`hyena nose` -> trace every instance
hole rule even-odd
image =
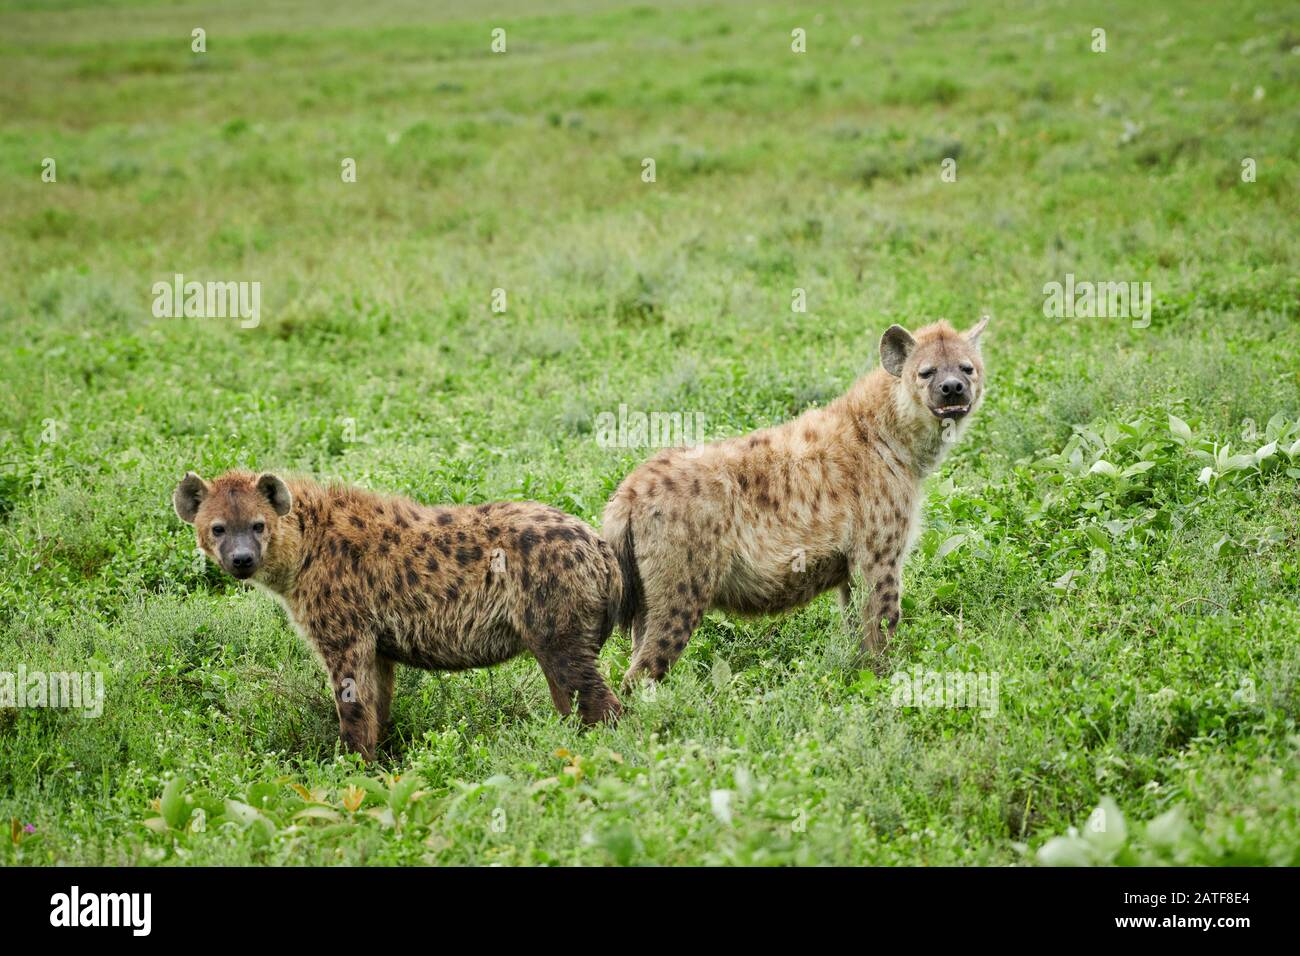
[[[948,379],[941,383],[940,388],[941,392],[945,397],[960,398],[964,397],[966,390],[965,383],[956,377]]]
[[[231,560],[232,568],[237,571],[243,571],[250,570],[253,566],[254,562],[254,558],[251,552],[243,551],[232,555]]]

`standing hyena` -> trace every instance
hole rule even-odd
[[[987,319],[961,334],[944,321],[921,328],[914,337],[897,324],[885,331],[880,343],[881,364],[833,403],[777,427],[699,447],[668,449],[629,474],[605,509],[603,533],[623,567],[625,600],[620,612],[622,629],[632,631],[633,651],[625,688],[644,671],[657,681],[680,655],[706,610],[715,607],[742,614],[771,613],[795,607],[832,588],[839,588],[845,619],[871,655],[883,650],[886,634],[898,626],[902,565],[917,532],[922,479],[935,468],[983,395],[984,368],[977,343]],[[852,599],[851,583],[857,575],[865,586],[867,619],[864,633]]]
[[[584,522],[545,505],[514,502],[455,507],[429,507],[410,500],[298,479],[285,482],[274,475],[231,472],[208,483],[191,471],[173,492],[176,514],[195,527],[198,543],[207,556],[236,578],[252,582],[280,599],[297,628],[321,656],[334,688],[342,740],[370,760],[381,727],[388,722],[395,663],[427,669],[454,670],[498,664],[526,650],[536,657],[547,679],[555,706],[567,716],[575,693],[581,718],[588,723],[617,718],[621,707],[597,670],[596,658],[613,627],[622,595],[621,571],[609,548]]]

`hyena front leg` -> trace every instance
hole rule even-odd
[[[900,616],[901,572],[901,553],[887,547],[864,552],[858,563],[862,579],[862,605],[865,610],[865,620],[859,624],[863,651],[873,658],[879,658],[897,628]]]
[[[325,658],[334,692],[339,721],[340,737],[347,748],[362,755],[366,762],[372,761],[380,727],[379,713],[384,683],[391,692],[391,666],[389,666],[387,683],[381,677],[379,659],[372,646],[358,641],[344,646]]]

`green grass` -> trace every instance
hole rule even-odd
[[[0,840],[4,863],[1033,863],[1052,837],[1045,861],[1299,863],[1300,463],[1287,459],[1299,419],[1300,13],[1275,3],[976,4],[821,5],[821,15],[747,2],[651,5],[509,2],[494,16],[458,13],[464,4],[368,3],[220,4],[205,16],[173,3],[0,3],[0,329],[0,669],[102,670],[107,688],[102,717],[38,708],[0,710],[0,815],[20,832]],[[965,327],[986,312],[991,393],[965,440],[931,482],[926,532],[905,571],[906,601],[892,666],[999,675],[999,712],[892,705],[890,681],[860,670],[829,595],[793,615],[755,621],[710,615],[654,699],[635,698],[619,727],[584,732],[556,717],[535,662],[455,675],[403,671],[395,703],[396,732],[374,768],[337,753],[332,700],[321,671],[275,605],[204,566],[168,498],[184,470],[295,469],[439,502],[539,498],[596,522],[607,495],[648,450],[600,448],[592,423],[617,407],[704,413],[711,437],[744,433],[827,401],[873,364],[882,329],[945,317]],[[178,272],[192,279],[261,281],[263,321],[153,318],[151,284]],[[1153,320],[1044,318],[1042,286],[1065,277],[1152,283]],[[627,665],[627,641],[616,635],[601,660],[616,680]],[[1231,462],[1283,435],[1273,456]],[[189,52],[193,27],[207,29],[208,53]],[[790,52],[792,28],[808,30],[808,53]],[[495,26],[507,29],[508,53],[489,52]],[[1108,29],[1108,52],[1089,51],[1095,26]],[[357,160],[358,182],[340,181],[342,158]],[[957,182],[940,181],[943,158],[958,159]],[[508,312],[491,312],[492,289],[507,289]],[[792,289],[807,290],[808,313],[791,312]],[[57,160],[57,184],[40,181],[45,156]],[[1242,158],[1257,160],[1257,182],[1241,182]],[[642,158],[656,159],[657,183],[641,181]],[[1104,799],[1105,833],[1087,824]]]

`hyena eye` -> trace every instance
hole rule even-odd
[[[261,521],[255,521],[252,526],[254,532],[260,534],[265,530],[265,523]]]
[[[222,536],[225,532],[224,526],[219,524],[214,524],[211,528],[212,534],[216,537]]]
[[[934,375],[936,370],[936,369],[932,367],[921,370],[918,374],[921,379],[928,379]]]
[[[960,367],[963,373],[968,375],[974,373],[974,366],[969,364],[962,364]]]

